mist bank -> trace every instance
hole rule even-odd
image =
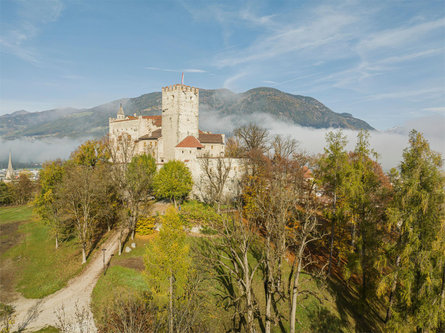
[[[52,139],[40,140],[23,139],[7,140],[0,139],[0,162],[6,168],[9,154],[11,150],[13,166],[20,164],[41,163],[50,160],[59,159],[67,159],[74,150],[83,142],[90,138],[79,138],[75,139],[63,138],[59,139],[53,138]]]
[[[325,134],[333,129],[317,129],[295,125],[279,120],[268,114],[262,113],[224,116],[217,112],[209,111],[201,114],[200,119],[200,129],[209,130],[215,133],[224,133],[229,137],[235,128],[252,122],[269,130],[272,135],[279,135],[290,136],[298,141],[301,149],[311,154],[322,153],[325,145]],[[379,161],[385,170],[398,166],[402,158],[403,149],[408,146],[408,132],[414,128],[423,133],[433,149],[445,156],[445,132],[444,127],[445,117],[440,115],[414,119],[399,127],[385,131],[370,131],[370,140],[371,146],[379,155]],[[0,165],[6,168],[7,164],[9,151],[13,154],[13,164],[26,163],[42,163],[48,160],[61,159],[67,159],[74,150],[82,143],[91,137],[75,138],[54,138],[42,140],[23,139],[7,140],[0,139]],[[354,148],[358,131],[350,130],[342,130],[348,139],[347,150],[353,150]]]
[[[250,123],[254,123],[269,130],[272,135],[278,135],[289,136],[297,140],[300,148],[310,154],[315,154],[322,153],[326,143],[325,138],[326,133],[335,129],[331,128],[325,129],[316,129],[308,127],[304,127],[288,123],[275,119],[267,114],[261,113],[253,115],[231,116],[223,116],[216,112],[209,112],[200,116],[200,128],[218,133],[224,133],[229,136],[233,130],[238,127]],[[387,171],[393,167],[397,167],[402,159],[403,150],[408,146],[408,137],[409,131],[413,128],[423,133],[426,139],[430,142],[431,148],[445,156],[445,131],[443,126],[445,119],[443,115],[419,118],[408,122],[400,127],[385,131],[370,131],[370,142],[371,146],[379,155],[378,160],[382,165],[383,169]],[[348,141],[347,150],[353,150],[356,142],[358,131],[342,129],[343,133],[347,136]]]

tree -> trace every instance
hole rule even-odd
[[[156,303],[160,306],[167,308],[168,316],[168,325],[170,333],[176,330],[174,314],[180,300],[186,290],[191,261],[189,254],[189,246],[186,240],[186,235],[182,225],[181,220],[174,209],[170,208],[162,220],[162,227],[159,233],[149,245],[144,257],[145,267],[145,274],[148,285]]]
[[[221,205],[224,203],[224,192],[229,174],[232,167],[232,160],[229,158],[217,157],[213,158],[208,155],[204,155],[200,160],[200,166],[204,176],[202,177],[201,190],[204,194],[204,199],[210,203],[217,205],[217,211],[219,214]]]
[[[322,188],[324,189],[332,201],[332,208],[330,213],[331,221],[331,228],[328,272],[330,275],[334,252],[334,244],[336,236],[336,228],[338,225],[340,215],[338,209],[338,201],[341,200],[344,195],[344,186],[348,168],[348,156],[345,150],[347,142],[346,136],[344,136],[341,130],[335,132],[331,131],[326,134],[327,147],[324,148],[324,155],[320,158],[319,163],[318,178],[320,179]]]
[[[85,142],[76,149],[71,155],[71,160],[76,164],[81,165],[90,166],[94,168],[97,164],[104,163],[108,163],[110,157],[110,153],[107,149],[107,145],[105,139],[101,140],[89,140]]]
[[[233,309],[232,324],[233,331],[241,331],[243,326],[245,331],[251,333],[255,332],[255,325],[254,320],[256,316],[261,321],[261,309],[258,307],[253,288],[253,282],[260,266],[264,263],[257,245],[259,237],[254,231],[255,229],[254,224],[243,218],[241,209],[233,213],[221,214],[221,218],[210,222],[210,226],[216,233],[217,237],[213,240],[204,242],[200,252],[204,261],[209,268],[220,289],[219,295],[221,299],[221,305],[228,309]],[[250,260],[252,253],[257,254],[256,261]]]
[[[378,155],[369,148],[369,133],[365,131],[359,131],[357,138],[357,143],[354,152],[350,154],[350,159],[351,167],[348,179],[346,198],[350,212],[350,217],[352,221],[351,242],[351,254],[349,258],[348,266],[354,270],[357,275],[361,275],[361,284],[360,293],[362,302],[366,302],[366,298],[370,291],[374,289],[374,283],[378,278],[377,261],[382,255],[383,243],[385,232],[384,224],[385,218],[386,199],[389,191],[389,183],[383,173],[379,164],[371,158]]]
[[[56,187],[61,184],[64,172],[64,168],[61,160],[59,160],[44,163],[42,168],[39,173],[40,188],[40,192],[34,201],[37,212],[44,221],[48,223],[55,238],[55,247],[58,248],[59,244],[59,239],[66,229],[65,221],[63,218],[63,210],[61,205],[61,201],[56,190]]]
[[[2,181],[0,183],[0,205],[7,205],[12,203],[13,201],[13,196],[11,186],[10,186]]]
[[[298,303],[298,297],[306,293],[314,295],[313,290],[306,290],[302,289],[301,272],[307,267],[313,263],[310,257],[309,244],[319,240],[324,236],[320,231],[320,211],[321,203],[316,194],[316,183],[310,179],[304,178],[304,169],[298,178],[300,191],[298,191],[297,198],[298,201],[288,227],[288,237],[290,245],[294,250],[294,258],[288,278],[288,291],[290,303],[290,332],[295,333],[296,314]]]
[[[180,161],[169,161],[162,167],[154,179],[154,186],[156,197],[168,199],[174,203],[176,208],[177,200],[186,197],[192,189],[193,183],[192,177],[190,171],[184,163]]]
[[[260,168],[262,172],[257,174],[256,180],[250,184],[249,188],[244,192],[245,212],[249,218],[257,224],[265,239],[264,250],[263,270],[266,307],[265,312],[265,332],[270,332],[273,320],[272,315],[272,305],[278,317],[275,296],[283,299],[284,295],[282,280],[282,265],[286,251],[286,228],[297,201],[297,195],[301,184],[297,180],[302,167],[296,159],[297,151],[297,144],[295,140],[276,136],[273,140],[271,150],[264,167]]]
[[[128,224],[132,240],[134,237],[134,232],[139,215],[141,206],[142,203],[147,201],[149,195],[153,187],[153,181],[156,171],[156,164],[154,159],[152,156],[143,154],[133,157],[130,163],[128,164],[126,172],[126,192],[124,198],[128,203],[129,215],[129,226]]]
[[[101,185],[101,175],[98,169],[94,169],[90,166],[81,165],[77,165],[73,163],[69,163],[63,176],[62,181],[55,189],[59,194],[60,204],[63,208],[65,213],[74,221],[78,239],[81,245],[82,251],[82,264],[86,263],[86,249],[94,234],[94,228],[97,221],[98,207],[100,203]]]
[[[18,179],[12,183],[12,190],[13,194],[14,202],[18,204],[24,204],[28,202],[31,198],[33,194],[34,189],[34,185],[32,181],[30,180],[30,176],[28,172],[21,172],[19,175]]]
[[[431,151],[427,141],[418,131],[412,130],[409,137],[409,146],[404,151],[399,173],[393,179],[395,193],[393,203],[388,209],[389,222],[392,229],[397,235],[388,253],[391,271],[382,280],[379,290],[380,294],[389,293],[389,302],[387,314],[387,329],[398,331],[410,331],[415,327],[418,332],[423,330],[432,331],[439,328],[440,322],[445,320],[444,289],[444,250],[445,246],[444,215],[444,178],[441,174],[442,160],[440,154]]]
[[[252,152],[257,151],[261,153],[265,153],[267,149],[267,143],[269,135],[267,129],[258,126],[252,123],[241,127],[234,130],[234,135],[239,143],[241,149],[244,153],[248,153]]]

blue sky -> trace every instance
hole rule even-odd
[[[205,1],[128,1],[30,0],[12,1],[0,0],[0,115],[22,109],[37,111],[58,107],[90,107],[123,97],[134,97],[148,92],[159,91],[162,86],[179,82],[181,72],[185,71],[185,83],[202,88],[227,88],[239,93],[259,86],[269,86],[294,94],[313,96],[336,112],[348,112],[379,129],[386,129],[420,117],[445,115],[445,1],[439,1]]]

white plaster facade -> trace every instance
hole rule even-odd
[[[116,118],[109,118],[109,141],[116,143],[125,136],[131,139],[133,154],[151,154],[155,159],[159,168],[165,163],[171,160],[179,160],[185,163],[192,173],[194,184],[193,194],[199,197],[201,192],[200,186],[203,178],[200,160],[204,158],[214,159],[225,156],[225,135],[201,131],[199,127],[199,89],[181,84],[162,87],[162,116],[126,116],[121,105]],[[234,169],[230,170],[227,190],[230,193],[229,184],[234,184],[241,176],[242,165],[238,159],[231,159],[229,164]]]

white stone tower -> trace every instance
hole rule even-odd
[[[125,119],[125,115],[123,109],[122,103],[120,103],[120,107],[118,112],[117,115],[117,120],[121,120]]]
[[[198,138],[199,134],[198,126],[199,120],[199,89],[181,84],[174,85],[162,88],[162,132],[164,151],[164,158],[170,160],[175,158],[175,146],[189,135]]]

